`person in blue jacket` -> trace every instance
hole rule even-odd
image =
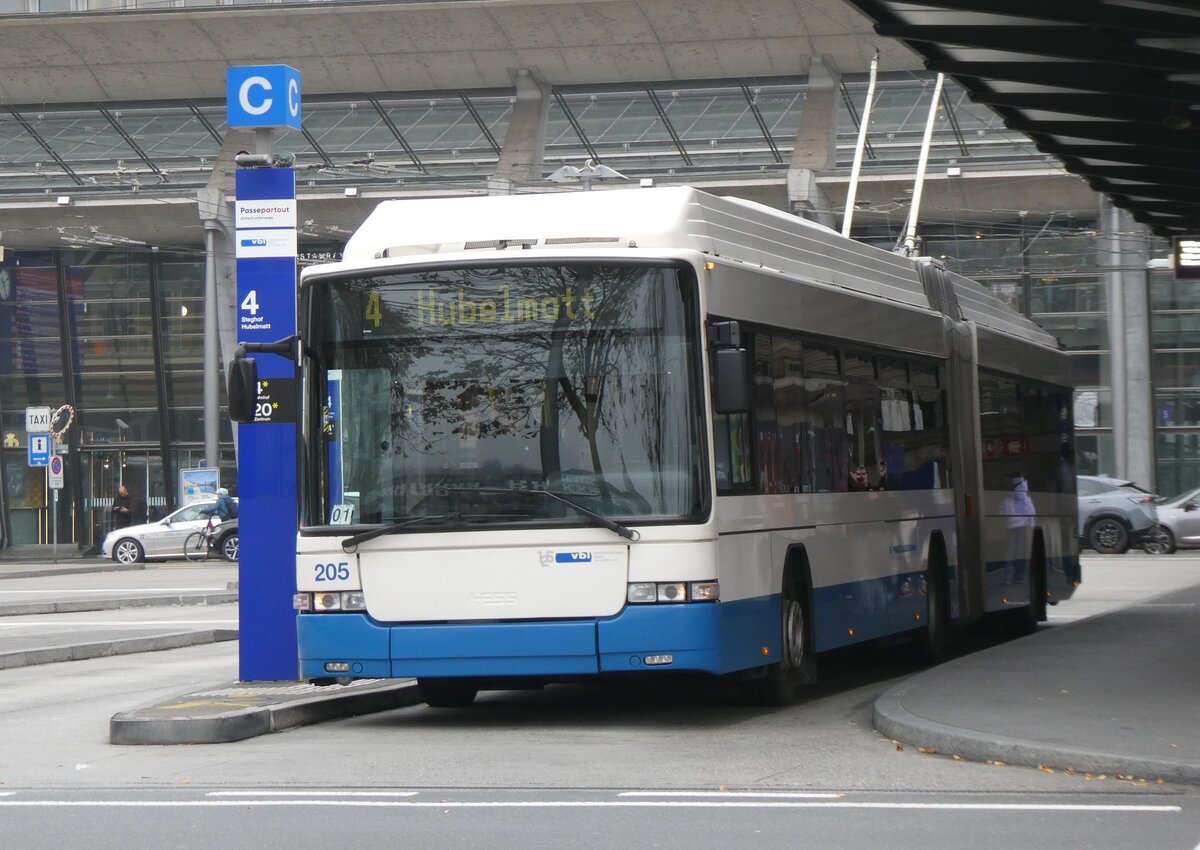
[[[217,499],[213,504],[200,510],[199,513],[203,515],[213,516],[223,521],[228,520],[232,513],[232,501],[227,488],[222,487],[217,490]]]

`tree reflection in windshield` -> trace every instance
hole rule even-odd
[[[473,487],[546,489],[563,493],[604,516],[650,519],[700,515],[705,507],[704,455],[696,373],[698,321],[690,273],[673,267],[576,265],[431,270],[314,283],[310,288],[315,342],[326,379],[309,383],[337,408],[326,444],[316,441],[308,464],[324,483],[310,522],[324,524],[334,503],[355,504],[355,522],[377,524],[427,514],[547,520],[579,521],[578,515],[551,500],[469,493]]]

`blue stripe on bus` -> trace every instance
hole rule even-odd
[[[595,626],[592,620],[506,623],[471,623],[395,626],[391,628],[392,677],[526,675],[569,675],[597,673]]]
[[[629,606],[620,616],[597,623],[602,672],[618,672],[644,669],[644,655],[673,655],[672,665],[656,669],[685,669],[721,674],[754,667],[778,660],[780,648],[780,596],[774,595],[730,602],[693,604]]]
[[[329,676],[324,667],[325,662],[347,662],[352,665],[351,674],[367,678],[389,678],[391,674],[389,643],[389,629],[373,622],[365,616],[354,614],[302,614],[297,617],[297,623],[300,663],[300,678],[309,679]]]
[[[375,677],[579,675],[661,669],[700,671],[719,674],[760,665],[779,658],[779,595],[725,603],[631,606],[615,617],[596,620],[386,626],[359,614],[301,614],[298,619],[302,679],[326,676],[325,662],[351,662],[354,675]],[[673,664],[647,668],[642,660],[647,655],[672,655]]]
[[[1028,558],[991,561],[986,564],[984,581],[985,595],[984,610],[989,613],[1015,609],[1029,604]],[[1074,583],[1079,581],[1080,569],[1078,557],[1072,555],[1047,558],[1047,588],[1054,599],[1061,600],[1069,597],[1074,589]]]
[[[719,603],[630,606],[612,618],[592,620],[387,626],[360,614],[301,614],[298,619],[302,679],[329,676],[323,667],[327,661],[350,662],[354,676],[377,678],[424,676],[553,676],[671,669],[723,674],[771,663],[780,657],[780,595]],[[921,571],[901,575],[818,588],[814,592],[814,649],[821,652],[922,627],[928,612]],[[994,561],[987,564],[987,610],[1000,610],[1028,604],[1026,584],[1002,585],[1009,567],[1024,580],[1026,561]],[[1064,597],[1054,585],[1078,579],[1079,562],[1076,556],[1049,559],[1051,591]],[[672,665],[646,668],[645,655],[673,655]]]
[[[927,616],[927,601],[924,590],[924,571],[817,588],[813,592],[813,626],[815,650],[821,652],[922,627]]]

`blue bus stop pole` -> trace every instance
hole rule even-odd
[[[258,356],[258,384],[254,423],[238,424],[239,537],[239,677],[241,681],[297,680],[299,674],[296,614],[292,604],[295,591],[295,551],[298,526],[296,364],[287,358],[266,354]],[[270,155],[271,129],[300,129],[299,73],[285,65],[230,68],[227,75],[228,126],[254,128],[262,149],[249,158],[259,167],[239,168],[235,175],[236,197],[237,338],[239,343],[271,343],[295,334],[297,326],[297,260],[295,171],[289,167],[273,167],[279,159]]]

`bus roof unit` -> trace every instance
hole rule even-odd
[[[914,260],[846,238],[828,228],[762,204],[731,197],[714,196],[690,187],[565,192],[382,201],[345,245],[344,262],[388,264],[388,259],[443,254],[553,250],[694,250],[725,261],[775,271],[804,282],[837,287],[927,310],[933,309],[917,266],[931,260]],[[1028,319],[1014,312],[982,285],[958,275],[949,275],[961,317],[995,332],[1058,349],[1056,340]]]

